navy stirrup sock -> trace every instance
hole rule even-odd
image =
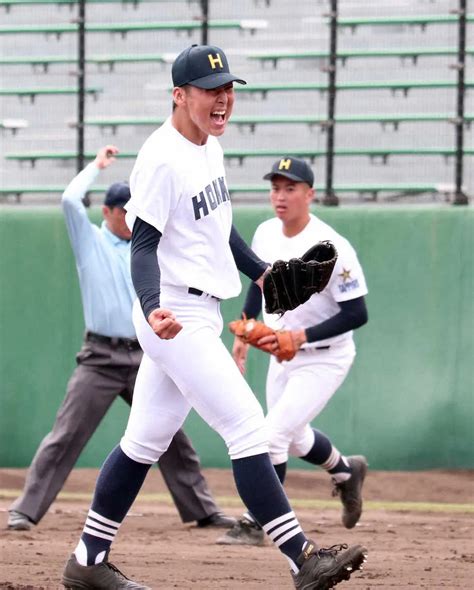
[[[287,463],[287,462],[278,465],[274,465],[274,468],[281,483],[283,486],[286,477]]]
[[[315,465],[322,465],[330,456],[333,448],[331,442],[328,437],[321,432],[313,428],[314,440],[313,445],[309,452],[304,456],[300,458],[304,460]]]
[[[281,484],[283,485],[285,480],[287,463],[286,462],[278,465],[274,465],[274,468],[276,472]],[[254,516],[249,512],[248,512],[244,514],[244,517],[254,522],[256,526],[260,528],[261,529],[260,525],[258,524]]]
[[[266,453],[240,459],[232,460],[232,464],[236,486],[242,500],[252,515],[279,548],[294,563],[302,550],[306,538],[293,512],[268,454]]]
[[[98,478],[91,508],[103,516],[113,520],[122,521],[133,503],[141,488],[151,465],[137,462],[131,459],[117,446],[110,454],[104,463]]]
[[[312,464],[320,466],[332,475],[337,474],[341,474],[341,480],[347,479],[351,473],[351,469],[347,461],[333,445],[327,436],[320,431],[313,429],[314,437],[314,442],[312,447],[306,455],[300,458]]]
[[[93,501],[89,511],[80,541],[75,551],[75,555],[81,565],[91,565],[102,562],[122,522],[134,501],[143,483],[151,465],[139,463],[131,459],[117,446],[108,456],[101,469],[96,485]]]

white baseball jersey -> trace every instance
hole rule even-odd
[[[128,225],[131,229],[137,216],[160,231],[162,235],[157,252],[162,285],[197,288],[220,299],[225,299],[237,296],[241,289],[240,279],[229,244],[232,221],[232,213],[229,193],[226,184],[222,148],[215,137],[209,136],[207,143],[201,146],[191,143],[172,126],[171,117],[148,138],[140,150],[130,178],[131,200],[126,204]]]
[[[310,221],[301,233],[293,237],[286,237],[283,233],[282,221],[276,217],[266,221],[259,225],[253,238],[252,247],[256,254],[265,261],[271,263],[278,259],[287,260],[294,257],[299,257],[319,241],[331,240],[335,246],[338,253],[338,258],[331,278],[327,286],[321,293],[313,295],[306,303],[291,311],[286,312],[280,319],[276,314],[263,313],[265,323],[276,329],[298,330],[319,324],[338,313],[340,309],[338,303],[366,295],[368,291],[364,275],[355,251],[347,239],[340,235],[331,227],[310,213]],[[334,337],[318,341],[316,345],[332,345],[352,340],[352,331]],[[306,343],[303,347],[314,347],[316,343]]]

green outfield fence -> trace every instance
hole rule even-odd
[[[373,469],[474,468],[474,408],[473,345],[474,323],[473,294],[474,211],[472,207],[412,206],[320,208],[318,214],[349,238],[357,249],[367,276],[370,292],[367,298],[370,322],[356,333],[358,355],[349,377],[314,424],[327,433],[344,453],[365,453]],[[0,208],[0,467],[24,467],[29,464],[41,439],[51,428],[80,345],[83,327],[80,297],[75,267],[60,208],[29,209]],[[118,399],[80,458],[79,466],[99,466],[110,449],[118,442],[126,422],[127,406]],[[191,414],[186,425],[206,467],[229,467],[229,462],[223,442],[200,418]],[[236,208],[234,220],[247,241],[258,223],[272,214],[268,208]],[[250,358],[248,379],[262,403],[267,356],[254,350]],[[238,316],[243,297],[223,303],[225,323]],[[100,217],[99,208],[89,213],[97,222]],[[226,330],[223,335],[227,346],[232,342]],[[304,468],[304,463],[292,460],[292,465]]]

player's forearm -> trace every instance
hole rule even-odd
[[[319,324],[305,329],[306,338],[307,342],[314,342],[327,339],[350,331],[358,328],[368,322],[368,314],[364,297],[360,297],[355,299],[339,303],[340,308],[340,312],[330,318]]]
[[[248,289],[244,305],[242,312],[248,318],[256,318],[259,316],[262,309],[262,293],[260,287],[255,283],[251,283]]]
[[[232,227],[229,242],[234,259],[238,270],[247,276],[253,281],[255,281],[259,279],[269,265],[260,259],[246,243],[240,235],[233,224]]]
[[[154,227],[138,218],[135,221],[132,233],[131,252],[131,271],[132,281],[138,298],[145,317],[147,320],[153,310],[160,308],[160,270],[156,253],[159,242],[162,234]]]

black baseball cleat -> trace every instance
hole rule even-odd
[[[335,483],[333,493],[334,496],[339,495],[343,506],[342,522],[345,527],[349,529],[354,527],[359,520],[362,513],[362,487],[367,473],[368,465],[366,458],[363,456],[351,456],[347,458],[352,472],[351,477],[343,483]]]
[[[221,512],[217,512],[207,517],[197,520],[197,527],[202,528],[206,527],[213,528],[225,528],[229,529],[233,527],[237,522],[236,518],[225,515]]]
[[[321,549],[317,550],[315,545],[312,541],[308,541],[305,548],[296,561],[301,570],[296,574],[292,574],[296,590],[329,590],[339,583],[350,578],[351,574],[355,571],[363,569],[363,565],[367,559],[367,549],[359,545],[348,548],[347,544],[335,545],[327,549]]]
[[[78,563],[74,553],[69,559],[67,563],[63,574],[62,581],[63,586],[68,590],[151,590],[151,588],[128,579],[118,568],[109,562],[105,561],[99,564],[90,566],[83,566]]]

